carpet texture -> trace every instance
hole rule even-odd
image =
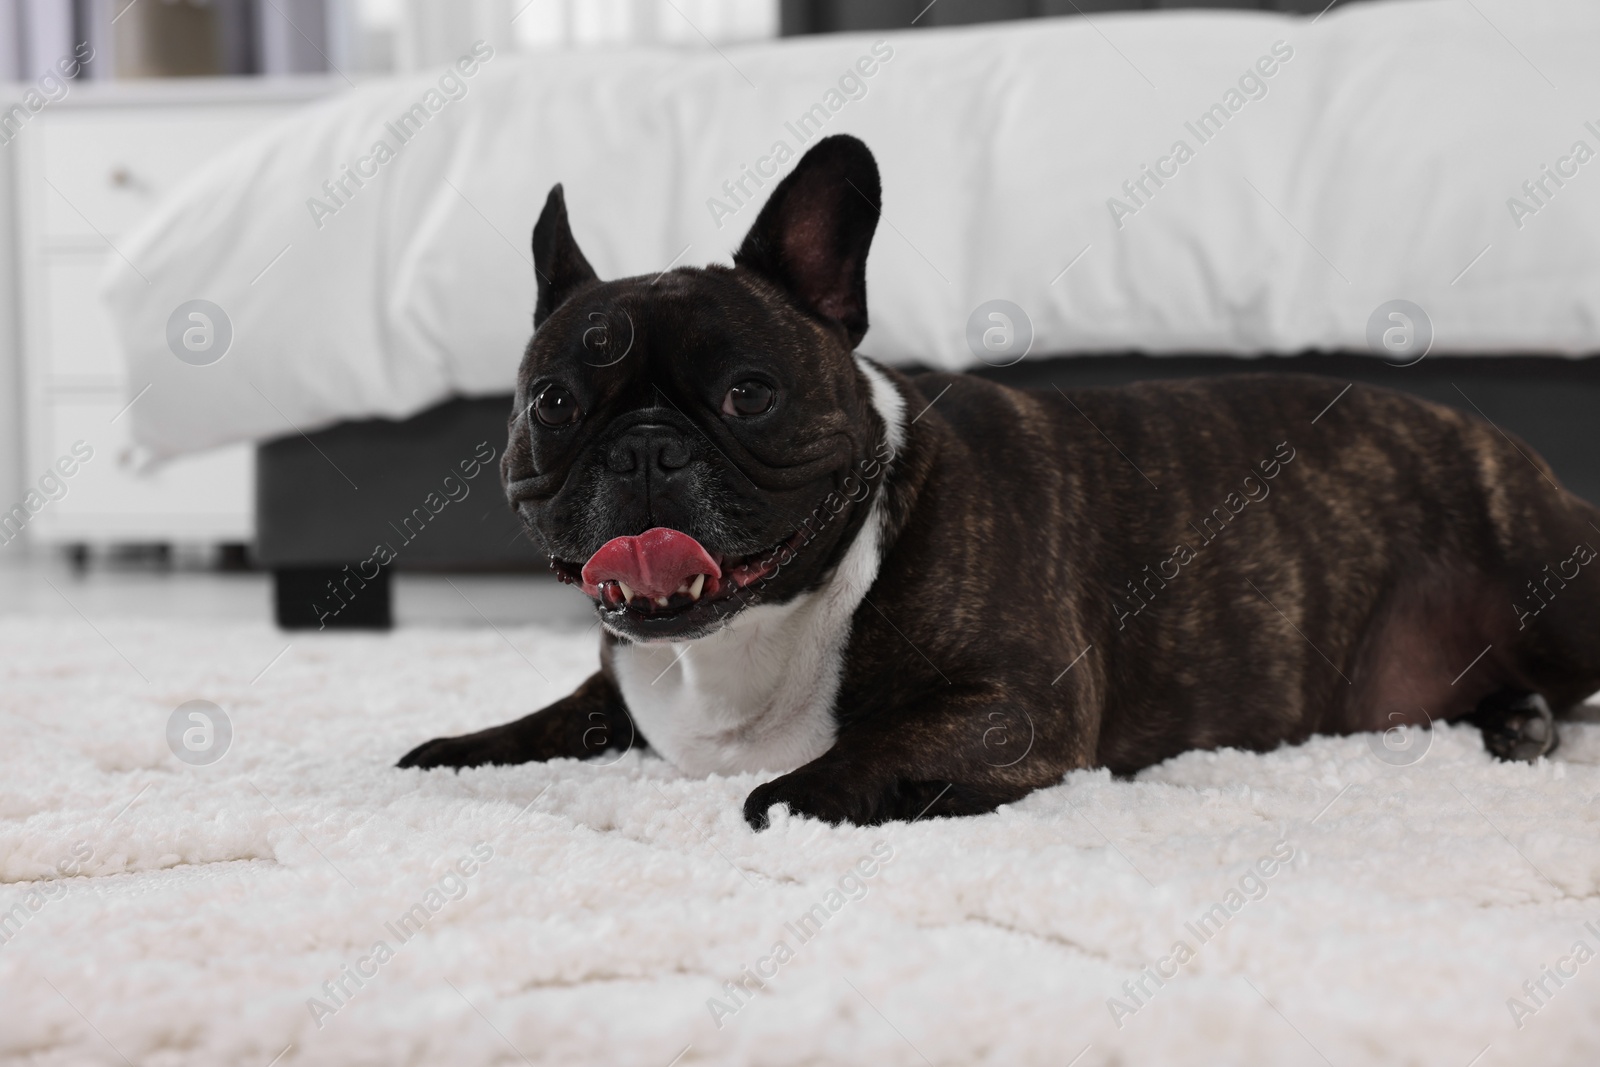
[[[390,636],[299,636],[249,627],[0,621],[0,1062],[40,1064],[598,1064],[1003,1064],[1008,1065],[1591,1064],[1600,1048],[1600,725],[1566,724],[1558,758],[1532,766],[1493,763],[1470,728],[1438,728],[1419,763],[1385,763],[1368,737],[1326,738],[1268,754],[1190,753],[1124,782],[1089,770],[987,817],[852,829],[777,816],[769,832],[752,834],[739,812],[759,776],[690,780],[635,750],[608,764],[566,762],[461,773],[394,771],[393,760],[420,740],[506,721],[567,692],[596,664],[594,635],[535,630],[403,631]],[[209,766],[180,762],[167,739],[174,709],[194,699],[215,702],[232,723],[227,754]],[[182,718],[174,743],[204,746],[204,723]]]

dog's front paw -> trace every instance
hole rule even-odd
[[[880,806],[860,782],[841,781],[801,769],[779,777],[756,788],[747,798],[744,809],[745,820],[758,832],[769,825],[768,811],[774,805],[784,803],[793,815],[810,817],[834,824],[849,822],[861,825],[876,821],[869,817]]]
[[[1560,742],[1553,713],[1545,699],[1537,693],[1503,694],[1486,699],[1469,719],[1480,727],[1486,749],[1500,760],[1532,762],[1553,752]]]
[[[434,739],[414,748],[397,763],[398,768],[421,768],[450,767],[458,769],[489,764],[512,765],[539,759],[538,755],[530,752],[524,740],[505,727],[496,727],[472,734]]]
[[[778,803],[785,804],[792,815],[811,817],[832,824],[873,825],[895,820],[914,820],[924,813],[955,814],[936,809],[950,798],[950,782],[913,782],[882,778],[854,769],[805,767],[759,786],[748,797],[743,810],[747,822],[757,831],[767,828],[769,808]]]

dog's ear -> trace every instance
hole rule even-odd
[[[880,212],[881,186],[874,158],[864,143],[849,135],[834,135],[819,141],[774,190],[734,258],[735,265],[761,274],[792,293],[810,311],[843,327],[853,349],[867,331],[866,260]]]
[[[532,247],[537,284],[537,298],[534,316],[535,329],[574,291],[587,283],[599,279],[577,244],[570,229],[562,185],[558,183],[551,189],[540,217],[533,230]]]

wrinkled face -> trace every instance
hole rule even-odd
[[[608,629],[636,641],[693,639],[707,635],[753,604],[785,602],[818,584],[848,545],[866,510],[863,495],[846,492],[873,463],[884,430],[870,403],[870,387],[851,354],[865,326],[864,264],[871,223],[841,244],[842,219],[818,216],[820,206],[838,212],[841,198],[817,194],[844,160],[858,185],[876,195],[876,172],[858,173],[865,147],[847,138],[814,163],[823,141],[778,188],[731,268],[682,269],[655,276],[599,282],[572,240],[558,186],[534,234],[540,285],[536,332],[524,355],[503,469],[509,500],[559,576],[591,597]]]

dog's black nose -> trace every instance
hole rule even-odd
[[[676,430],[662,425],[644,424],[633,427],[613,444],[608,453],[608,467],[615,473],[626,473],[653,466],[663,471],[673,471],[685,467],[691,459],[688,445]]]

